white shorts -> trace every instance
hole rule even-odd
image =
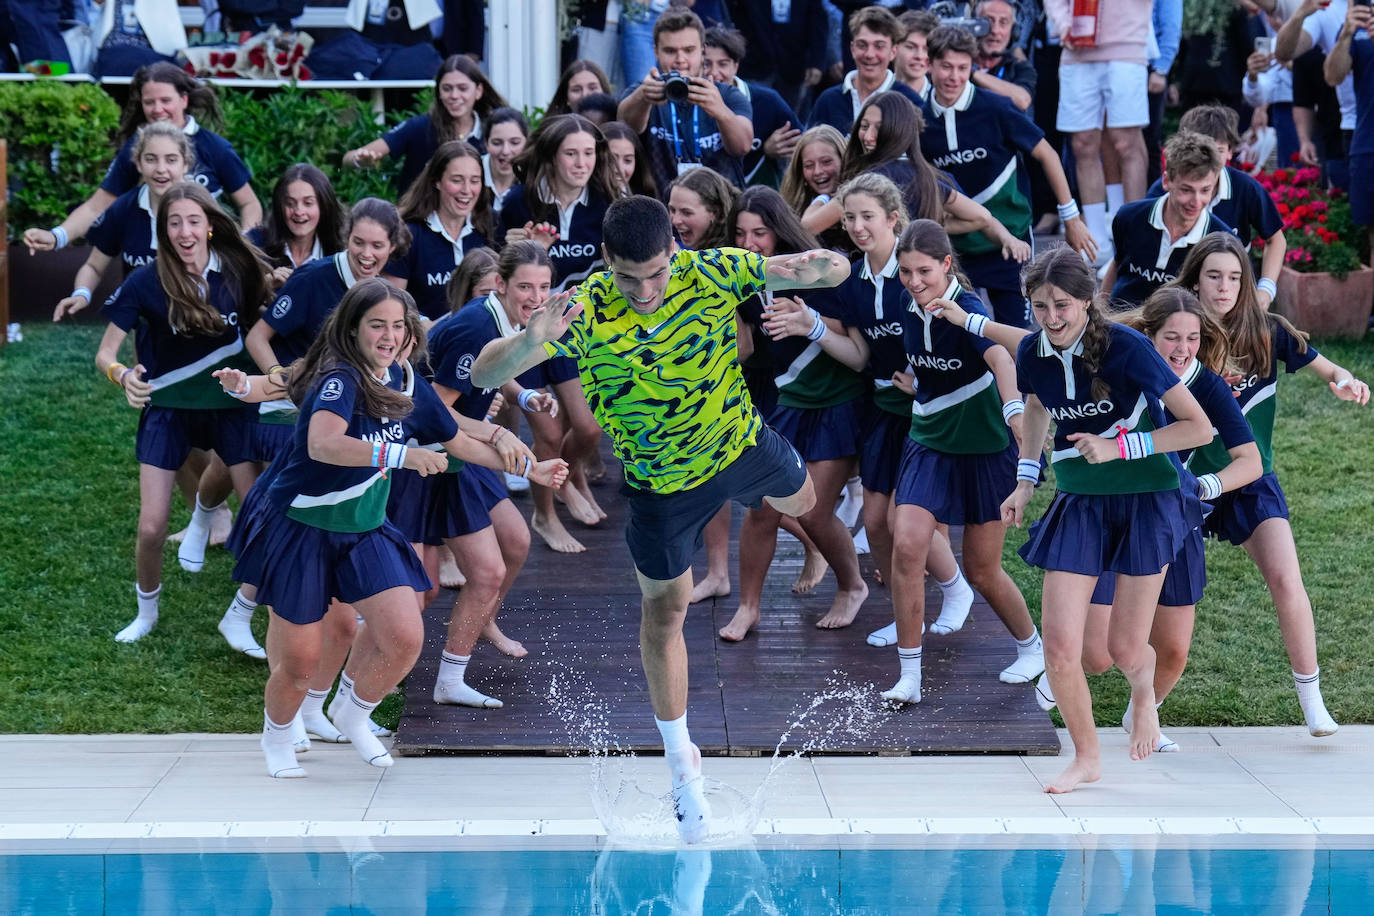
[[[1059,71],[1060,91],[1056,128],[1063,133],[1076,133],[1103,127],[1105,118],[1106,126],[1112,128],[1144,127],[1149,124],[1148,85],[1148,68],[1143,64],[1114,61],[1062,64]]]

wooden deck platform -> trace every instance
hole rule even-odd
[[[468,672],[468,683],[507,704],[499,711],[435,705],[431,695],[454,591],[445,591],[426,613],[426,647],[406,683],[406,702],[395,740],[396,750],[405,755],[436,753],[579,754],[593,744],[653,752],[661,749],[638,656],[639,595],[623,534],[624,503],[613,484],[595,490],[609,518],[594,530],[569,522],[569,529],[589,548],[581,555],[554,554],[535,537],[528,562],[499,619],[503,630],[531,650],[526,659],[510,659],[480,641]],[[789,589],[802,563],[800,545],[785,537],[764,589],[764,618],[758,630],[740,644],[722,642],[715,631],[731,619],[737,603],[734,596],[692,606],[684,629],[689,655],[689,722],[693,737],[706,755],[752,756],[771,753],[800,710],[832,682],[888,688],[897,678],[896,650],[867,646],[865,635],[892,619],[887,589],[874,584],[872,559],[860,557],[872,593],[854,625],[844,630],[819,630],[813,625],[828,608],[835,586],[831,574],[813,594],[797,597]],[[862,701],[832,700],[819,720],[839,718],[838,706],[848,701],[883,710],[862,729],[834,730],[815,752],[897,755],[943,753],[1058,754],[1060,744],[1048,716],[1035,705],[1032,687],[1002,685],[996,674],[1014,659],[1014,643],[981,598],[960,633],[925,639],[922,704],[889,712],[870,690]],[[799,729],[783,747],[798,747],[819,737],[815,727]],[[939,597],[928,596],[928,620],[938,616]],[[516,504],[528,513],[529,499],[521,496]],[[735,506],[736,531],[743,510]],[[732,540],[732,579],[737,564]]]

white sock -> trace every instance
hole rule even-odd
[[[304,753],[310,750],[310,741],[299,708],[290,724],[293,748],[296,753]]]
[[[897,640],[897,627],[895,621],[886,626],[869,634],[866,641],[869,645],[877,647],[885,647],[896,644]]]
[[[900,703],[919,703],[921,699],[921,668],[922,646],[912,648],[898,648],[900,675],[898,682],[890,689],[882,693],[882,697],[887,700]]]
[[[1308,676],[1293,670],[1295,686],[1310,734],[1317,738],[1334,734],[1339,727],[1325,707],[1320,687],[1320,667]]]
[[[265,651],[252,634],[250,623],[256,609],[255,602],[246,598],[240,587],[218,625],[218,629],[232,648],[256,659],[266,659]]]
[[[1177,742],[1167,736],[1161,731],[1155,749],[1156,753],[1176,753],[1180,751],[1180,747]],[[1128,705],[1122,719],[1122,725],[1127,734],[1131,733],[1131,724],[1133,709],[1133,700],[1128,699]],[[1162,701],[1155,703],[1156,711],[1162,706]]]
[[[1036,700],[1041,709],[1048,712],[1054,708],[1057,704],[1047,672],[1039,677],[1036,683]]]
[[[871,550],[866,531],[866,528],[861,526],[853,536],[854,547],[857,555],[864,555],[869,554]]]
[[[357,696],[350,679],[349,689],[341,702],[338,695],[330,707],[331,719],[338,730],[347,736],[361,757],[373,767],[391,767],[395,761],[370,729],[370,715],[380,701],[367,701]],[[344,693],[341,676],[340,694]]]
[[[956,573],[950,580],[938,583],[943,593],[941,612],[936,622],[930,626],[930,633],[938,635],[944,635],[955,632],[962,628],[968,618],[975,595],[961,571],[956,569]]]
[[[336,719],[340,711],[344,708],[345,702],[353,693],[354,683],[345,671],[341,671],[334,697],[329,704],[327,713],[330,720]]]
[[[325,741],[335,743],[345,743],[348,739],[335,728],[326,716],[324,710],[324,703],[329,691],[308,690],[301,707],[300,714],[301,720],[307,732]]]
[[[500,708],[504,705],[502,701],[485,695],[465,683],[465,672],[472,656],[460,656],[444,651],[441,656],[440,668],[436,681],[433,697],[436,703],[446,705],[460,705],[481,708]]]
[[[1005,683],[1017,684],[1030,682],[1044,672],[1044,649],[1038,630],[1033,630],[1032,635],[1025,640],[1015,640],[1017,647],[1017,660],[999,674],[999,680]]]
[[[1123,206],[1124,202],[1124,186],[1119,183],[1106,185],[1106,210],[1109,215],[1113,214]]]
[[[848,481],[842,493],[842,497],[836,509],[836,514],[847,528],[852,529],[858,521],[862,506],[862,489],[860,478],[854,477]]]
[[[274,778],[302,778],[307,775],[305,771],[296,761],[293,743],[291,723],[279,724],[272,721],[264,709],[264,726],[260,744],[265,756],[269,775]]]
[[[1103,248],[1111,244],[1111,239],[1107,217],[1107,206],[1105,202],[1085,203],[1081,205],[1081,210],[1084,221],[1098,247]]]
[[[672,778],[672,797],[680,836],[686,844],[701,842],[710,834],[711,811],[704,794],[699,751],[691,741],[687,726],[686,713],[674,720],[662,720],[654,717],[664,743],[664,753]]]
[[[138,611],[136,618],[114,636],[116,641],[124,643],[135,642],[150,632],[157,623],[159,615],[159,598],[161,589],[160,585],[150,592],[145,592],[136,585]]]
[[[191,521],[186,530],[185,536],[178,549],[178,559],[181,566],[189,572],[199,572],[203,567],[206,547],[209,540],[212,520],[215,507],[206,507],[200,502],[198,494]]]

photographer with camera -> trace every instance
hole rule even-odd
[[[622,97],[618,109],[619,119],[641,134],[657,187],[666,189],[680,173],[703,165],[717,171],[738,187],[744,187],[744,172],[740,158],[751,151],[754,137],[751,102],[735,87],[717,84],[701,75],[705,32],[700,18],[689,10],[673,7],[661,14],[654,27],[654,49],[658,66],[650,71],[649,76]]]
[[[1029,113],[1033,103],[1037,80],[1036,69],[1028,61],[1015,55],[1010,48],[1017,17],[1016,0],[979,0],[974,9],[975,17],[988,22],[988,32],[978,37],[978,53],[972,78],[973,83],[979,87],[1007,97],[1019,110]]]

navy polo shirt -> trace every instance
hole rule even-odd
[[[859,329],[871,349],[865,373],[873,382],[875,403],[890,412],[905,416],[910,414],[911,398],[891,384],[892,374],[906,369],[907,358],[903,340],[903,317],[909,297],[899,279],[896,246],[887,261],[876,274],[870,269],[866,256],[862,255],[852,264],[848,278],[832,292],[836,316],[846,327]]]
[[[850,71],[839,85],[828,88],[820,94],[812,108],[809,128],[825,123],[833,126],[844,135],[848,136],[857,118],[857,112],[863,106],[854,104],[857,96],[853,85],[858,71]],[[865,102],[878,92],[893,91],[905,96],[919,109],[922,105],[922,98],[905,83],[897,80],[895,74],[890,69],[883,83],[871,96],[864,97]]]
[[[1210,206],[1211,211],[1248,247],[1254,238],[1267,239],[1282,229],[1283,221],[1271,196],[1258,181],[1248,174],[1231,166],[1225,166],[1219,178],[1216,195]],[[1146,198],[1159,197],[1165,194],[1161,179],[1156,179],[1147,193]]]
[[[457,312],[446,316],[433,325],[428,336],[428,346],[435,383],[458,392],[460,396],[455,408],[462,416],[484,420],[498,388],[474,388],[470,376],[471,366],[486,344],[503,336],[502,327],[509,328],[508,319],[499,305],[485,296],[468,303]]]
[[[1197,452],[1215,446],[1224,451],[1255,441],[1255,437],[1231,388],[1220,376],[1194,359],[1192,365],[1184,372],[1182,379],[1206,414],[1213,427],[1214,437],[1211,446],[1205,446]],[[1190,467],[1194,450],[1185,450],[1178,453],[1178,458]],[[1165,417],[1167,422],[1172,423],[1175,419],[1166,408]],[[1226,458],[1226,465],[1230,462],[1229,453]]]
[[[401,191],[407,190],[422,171],[439,146],[430,114],[421,114],[405,121],[382,136],[390,155],[401,160],[401,170],[397,179]],[[480,118],[474,111],[474,125],[472,133],[462,139],[481,153],[486,152],[481,136],[482,132]]]
[[[774,381],[778,391],[778,406],[791,408],[816,409],[847,403],[862,396],[867,384],[866,379],[823,351],[819,343],[800,336],[788,336],[778,340],[767,338],[767,351],[776,375]],[[842,308],[837,301],[833,290],[799,290],[786,292],[779,295],[804,297],[803,301],[822,315],[842,320]],[[765,303],[773,294],[766,290],[741,302],[738,308],[740,319],[754,327],[763,327]]]
[[[271,342],[279,363],[284,366],[305,355],[331,312],[336,308],[347,291],[355,281],[345,252],[340,252],[330,257],[313,261],[295,270],[282,287],[272,307],[261,318],[276,332]]]
[[[548,251],[554,268],[554,292],[561,291],[577,284],[605,266],[602,257],[602,223],[610,202],[585,187],[582,196],[568,209],[560,212],[557,203],[552,203],[555,212],[550,222],[558,222],[559,238]],[[512,186],[504,197],[500,215],[502,227],[499,233],[503,242],[507,231],[514,228],[523,228],[528,221],[540,222],[532,216],[524,183]],[[540,195],[545,202],[549,202],[549,195]]]
[[[742,160],[725,151],[719,126],[715,119],[694,105],[666,102],[651,107],[647,128],[641,135],[652,175],[666,200],[667,188],[680,172],[695,165],[704,165],[716,171],[742,189],[745,183]],[[734,114],[753,119],[753,109],[749,100],[734,86],[717,83],[723,101]],[[621,96],[622,100],[633,91],[633,87]]]
[[[151,206],[149,189],[145,184],[122,194],[98,217],[86,234],[88,242],[110,258],[119,257],[123,261],[125,274],[137,267],[155,262],[157,245],[155,222],[156,217]]]
[[[389,262],[384,273],[406,281],[406,289],[412,295],[421,314],[432,320],[440,318],[450,310],[446,294],[446,286],[451,274],[468,251],[487,245],[487,241],[473,227],[471,219],[467,220],[457,239],[452,238],[439,219],[437,213],[432,213],[425,222],[408,222],[412,240],[405,257]]]
[[[1208,233],[1217,231],[1230,232],[1231,228],[1211,211],[1205,211],[1187,234],[1171,244],[1165,240],[1163,213],[1168,194],[1158,198],[1148,198],[1125,204],[1113,215],[1112,228],[1117,276],[1110,298],[1132,306],[1139,305],[1157,288],[1176,278],[1190,248]]]
[[[801,128],[800,119],[777,91],[761,84],[747,82],[737,78],[735,84],[752,106],[752,121],[754,128],[754,138],[751,151],[741,159],[745,183],[749,185],[764,185],[777,188],[781,180],[781,174],[776,164],[764,154],[763,145],[770,135],[787,123],[794,128]]]
[[[188,175],[188,180],[192,178],[217,198],[226,190],[232,194],[251,182],[251,172],[226,139],[200,126],[189,114],[184,132],[190,140],[196,160],[194,171]],[[136,187],[142,178],[133,160],[134,139],[130,138],[122,146],[109,167],[99,188],[115,195],[120,195]]]

